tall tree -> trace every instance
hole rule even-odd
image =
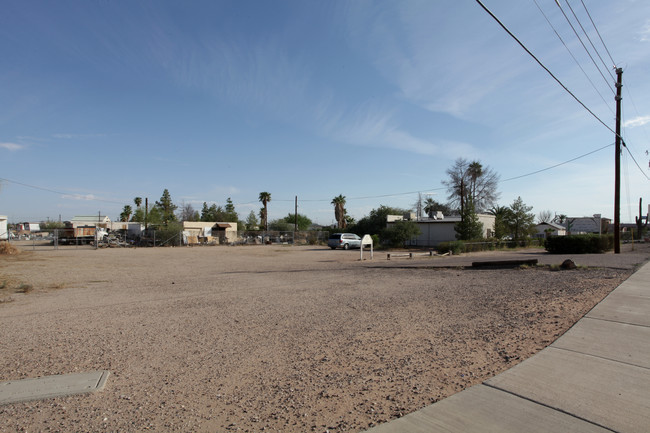
[[[225,207],[224,217],[223,221],[228,222],[238,222],[239,218],[237,212],[235,211],[235,207],[230,197],[228,197]]]
[[[351,232],[361,236],[367,234],[374,235],[372,234],[380,235],[387,226],[387,215],[403,215],[407,211],[400,208],[395,208],[383,205],[380,205],[379,207],[370,211],[369,215],[362,218],[353,226],[352,226],[347,229]]]
[[[509,214],[511,211],[509,207],[496,205],[489,209],[487,213],[492,215],[495,217],[494,230],[494,237],[498,239],[502,239],[510,234],[508,224],[509,219]]]
[[[259,222],[255,213],[253,210],[251,210],[246,220],[246,229],[249,230],[257,230]]]
[[[183,221],[196,221],[195,217],[197,213],[194,209],[191,203],[182,203],[180,216],[180,220]]]
[[[553,221],[554,215],[553,217],[553,212],[549,210],[544,210],[546,211],[540,211],[537,217],[538,224],[539,223],[549,223]]]
[[[312,220],[306,216],[299,213],[298,212],[297,219],[295,213],[289,213],[284,219],[285,222],[292,225],[295,225],[297,220],[297,225],[296,229],[300,231],[307,231],[312,224]]]
[[[134,203],[136,206],[136,208],[140,208],[140,207],[142,203],[142,198],[140,197],[135,197],[134,199]]]
[[[446,171],[448,178],[442,182],[447,188],[449,203],[451,207],[458,209],[463,213],[465,203],[471,200],[475,209],[479,213],[484,211],[494,204],[499,195],[497,189],[499,178],[498,174],[488,167],[484,167],[477,161],[470,162],[464,158],[460,158],[455,161],[453,166]]]
[[[456,238],[460,240],[468,240],[479,239],[483,237],[483,225],[479,220],[474,205],[473,201],[470,197],[463,207],[463,210],[461,214],[461,221],[456,224],[454,228],[456,232]]]
[[[124,222],[128,222],[133,211],[132,212],[132,207],[129,205],[125,205],[121,214],[120,215],[120,221]]]
[[[526,206],[520,196],[510,206],[510,211],[507,217],[506,223],[508,226],[513,239],[518,240],[524,239],[531,235],[535,230],[534,225],[535,215],[531,211],[533,206]]]
[[[259,200],[263,205],[263,211],[264,212],[260,211],[260,216],[262,220],[261,222],[267,232],[268,230],[268,204],[271,200],[271,193],[267,192],[260,192],[259,196]]]
[[[346,221],[345,217],[346,213],[345,207],[346,201],[345,196],[339,195],[332,200],[331,204],[334,204],[335,218],[337,222],[337,226],[340,230],[346,227]]]
[[[160,210],[161,214],[161,220],[162,224],[166,226],[171,222],[176,221],[175,210],[179,207],[172,203],[171,195],[168,190],[164,189],[163,193],[159,201],[156,201],[155,206]]]

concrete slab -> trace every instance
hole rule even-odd
[[[96,371],[94,372],[47,376],[39,378],[0,382],[0,405],[78,394],[94,392],[101,390],[104,386],[110,373],[107,371]]]
[[[503,373],[485,382],[486,384],[561,411],[621,433],[647,432],[650,425],[650,369],[644,368],[552,347],[549,347],[531,358]]]
[[[588,318],[583,318],[566,333],[552,344],[553,348],[564,349],[626,363],[650,369],[650,327],[641,326]]]
[[[367,433],[399,433],[484,433],[489,432],[500,433],[518,432],[538,433],[558,432],[591,433],[604,433],[609,431],[585,421],[499,390],[482,385],[477,385],[430,406],[401,418],[368,430]]]
[[[650,297],[626,294],[619,290],[620,286],[604,300],[591,310],[585,317],[601,319],[644,326],[650,326],[650,316],[648,313],[650,310]]]

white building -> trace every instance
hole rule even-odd
[[[536,230],[535,237],[540,238],[545,238],[549,236],[562,236],[566,235],[566,229],[562,225],[550,222],[542,222],[535,226]]]
[[[9,236],[8,235],[8,226],[7,222],[8,220],[7,216],[3,215],[0,215],[0,240],[7,240]]]
[[[462,220],[460,217],[445,217],[439,212],[435,219],[431,218],[427,218],[416,221],[412,220],[417,225],[421,232],[419,236],[411,240],[407,245],[416,246],[434,247],[443,242],[448,242],[457,240],[456,236],[455,225]],[[483,224],[483,232],[482,237],[486,238],[494,236],[494,230],[495,216],[487,214],[477,214],[479,222]],[[387,219],[387,227],[391,227],[396,221],[409,220],[412,214],[407,214],[401,217],[393,215],[389,215]]]

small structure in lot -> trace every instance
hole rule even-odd
[[[183,221],[183,232],[184,242],[189,245],[196,244],[206,244],[227,243],[234,242],[237,238],[237,222],[215,222],[193,221]]]
[[[3,215],[0,215],[0,240],[7,240],[9,236],[8,237],[8,233],[7,216]]]
[[[111,221],[108,216],[94,215],[82,215],[73,217],[69,222],[73,228],[81,226],[95,226],[107,229],[111,228]]]

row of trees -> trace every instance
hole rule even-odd
[[[484,167],[480,162],[459,158],[446,172],[448,178],[442,183],[447,187],[448,203],[440,203],[430,198],[423,201],[419,198],[416,208],[432,217],[439,211],[446,215],[455,214],[460,215],[460,221],[456,226],[457,238],[461,240],[477,239],[483,237],[483,227],[478,218],[478,213],[488,213],[495,216],[494,236],[498,238],[511,237],[518,240],[533,233],[534,216],[531,212],[531,207],[525,205],[520,197],[507,207],[495,204],[498,197],[497,185],[499,180],[498,174],[488,167]],[[245,221],[240,221],[231,198],[227,199],[225,206],[209,205],[204,201],[201,211],[194,210],[191,204],[183,204],[178,215],[174,212],[179,208],[172,201],[169,191],[165,189],[160,199],[149,209],[142,208],[142,200],[139,196],[134,199],[135,212],[130,205],[126,205],[120,217],[122,221],[135,221],[166,225],[175,221],[213,221],[238,222],[241,228],[285,231],[293,229],[293,224],[297,223],[297,230],[307,230],[311,224],[311,220],[305,216],[292,214],[269,223],[268,218],[268,206],[271,201],[271,193],[266,191],[260,192],[258,198],[262,205],[257,216],[252,210]],[[411,210],[390,207],[382,205],[357,222],[347,214],[345,196],[339,193],[332,201],[337,228],[360,234],[375,234],[387,238],[395,238],[395,234],[386,231],[387,219],[388,214],[403,214]],[[395,224],[402,236],[417,234],[415,224]]]

